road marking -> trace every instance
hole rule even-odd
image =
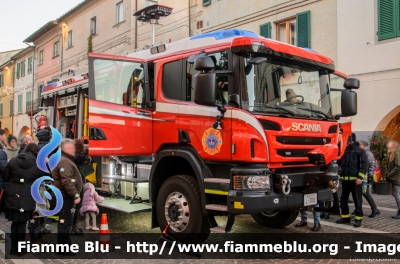
[[[321,221],[321,225],[329,226],[344,229],[358,232],[367,233],[390,233],[388,232],[382,231],[365,228],[362,227],[356,228],[352,225],[348,224],[338,224],[326,221],[322,222]],[[307,222],[313,224],[314,222],[314,220],[312,219],[308,219]],[[301,217],[297,217],[297,220],[301,221]]]

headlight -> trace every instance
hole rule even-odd
[[[255,189],[270,189],[270,177],[268,176],[235,176],[234,175],[233,180],[234,189],[245,190],[243,189],[248,189],[252,190]]]

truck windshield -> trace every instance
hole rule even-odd
[[[246,81],[242,83],[241,89],[242,107],[251,112],[257,112],[263,114],[270,114],[291,116],[305,118],[314,118],[329,119],[333,118],[331,108],[331,103],[329,95],[329,74],[319,72],[315,67],[311,68],[298,65],[292,63],[288,66],[274,64],[267,61],[257,65],[252,65],[247,63],[249,58],[242,57],[241,65],[245,76]]]

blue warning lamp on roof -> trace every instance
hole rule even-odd
[[[227,30],[223,30],[207,33],[206,33],[191,37],[190,40],[205,38],[213,37],[217,40],[220,40],[235,37],[241,37],[239,36],[248,37],[252,37],[256,38],[259,36],[253,32],[244,30],[234,29],[231,29]]]

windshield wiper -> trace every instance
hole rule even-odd
[[[266,108],[275,109],[283,110],[284,111],[289,114],[293,116],[295,116],[295,113],[294,112],[282,107],[278,106],[274,106],[274,107],[266,105],[265,106]]]
[[[320,114],[329,119],[333,118],[333,117],[319,110],[314,109],[302,108],[296,108],[299,109],[309,111],[315,113]]]

